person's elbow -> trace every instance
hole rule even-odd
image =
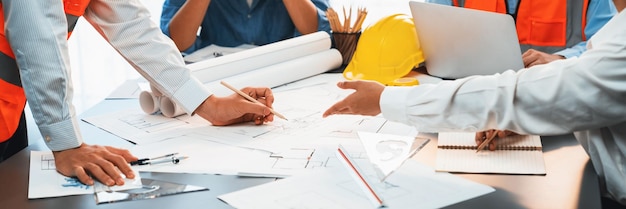
[[[188,43],[184,41],[177,41],[172,38],[173,41],[179,51],[181,52],[185,51],[191,47],[193,42],[190,42]]]
[[[304,35],[316,32],[318,31],[318,24],[316,20],[314,24],[307,24],[306,26],[298,28],[298,32],[299,32]]]
[[[181,34],[179,34],[171,30],[170,31],[170,38],[174,43],[179,51],[184,51],[188,49],[192,46],[194,42],[196,37],[188,37]]]

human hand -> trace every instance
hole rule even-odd
[[[497,134],[497,135],[493,137],[503,138],[507,136],[513,135],[517,135],[516,133],[509,131],[506,130],[502,131],[493,129],[485,131],[476,133],[475,138],[476,144],[479,145],[485,140],[492,138],[493,134]],[[498,140],[491,140],[488,146],[489,150],[494,151],[496,148],[496,141]]]
[[[124,180],[120,174],[120,171],[128,178],[134,179],[134,173],[128,162],[137,160],[137,157],[133,156],[128,150],[105,146],[91,145],[83,144],[76,148],[60,151],[53,152],[57,171],[63,175],[68,176],[76,176],[82,183],[93,186],[94,182],[91,175],[107,186],[120,185],[124,185]]]
[[[527,68],[536,65],[544,64],[557,60],[562,59],[566,59],[563,56],[555,54],[550,54],[532,49],[530,49],[525,52],[522,55],[523,62],[525,67]]]
[[[379,101],[385,86],[377,82],[371,81],[345,81],[337,83],[337,86],[342,89],[352,89],[356,91],[345,98],[343,100],[336,103],[324,112],[323,117],[335,114],[347,114],[370,115],[372,116],[380,114],[381,110]]]
[[[213,95],[206,99],[198,108],[195,113],[217,126],[221,126],[244,122],[252,121],[258,125],[273,121],[274,115],[270,112],[274,99],[272,92],[269,88],[255,88],[247,87],[241,90],[241,91],[260,102],[260,104],[249,101],[240,95],[235,93],[225,97],[220,97]]]

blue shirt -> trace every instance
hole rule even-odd
[[[183,52],[189,53],[212,44],[228,47],[235,47],[243,44],[258,45],[263,45],[287,39],[300,35],[297,30],[290,17],[286,8],[281,0],[254,0],[250,7],[245,0],[211,0],[207,11],[201,26],[199,34],[194,44]],[[187,0],[165,0],[162,12],[160,26],[162,31],[169,36],[169,24],[172,18]],[[325,14],[325,12],[329,6],[328,0],[311,0],[317,6],[318,20],[318,31],[325,31],[330,33],[330,26]]]
[[[588,7],[587,18],[585,27],[584,29],[588,40],[602,27],[614,16],[617,12],[611,0],[591,0]],[[566,57],[564,58],[576,57],[583,53],[586,49],[586,41],[583,41],[573,46],[554,53]],[[509,13],[515,13],[517,8],[518,0],[508,0],[507,3]],[[426,2],[447,5],[452,5],[452,0],[426,0]]]

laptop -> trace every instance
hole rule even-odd
[[[414,20],[417,33],[425,58],[426,69],[429,75],[446,79],[456,79],[474,75],[489,75],[503,72],[510,69],[517,70],[524,68],[514,20],[510,15],[436,4],[410,1],[409,5]]]

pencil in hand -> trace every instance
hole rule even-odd
[[[266,105],[262,103],[251,97],[245,93],[227,83],[223,81],[220,81],[221,84],[245,98],[250,101],[259,104],[264,105]],[[289,120],[286,117],[272,109],[271,107],[270,109],[271,113],[272,113],[278,117],[285,120]]]
[[[476,151],[476,153],[480,152],[483,148],[489,144],[499,133],[501,131],[496,131],[498,130],[494,131],[492,135],[488,138],[485,140],[480,144],[479,145]]]

